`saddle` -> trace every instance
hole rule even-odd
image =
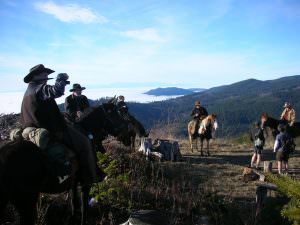
[[[49,131],[43,128],[28,127],[23,130],[19,128],[11,131],[10,136],[11,141],[23,140],[21,139],[26,140],[31,142],[38,146],[41,151],[46,154],[49,161],[48,166],[47,164],[48,171],[51,175],[63,178],[64,177],[71,175],[72,171],[72,167],[71,162],[75,156],[73,152],[67,147],[63,144],[58,142],[51,139]]]

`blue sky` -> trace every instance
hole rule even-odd
[[[284,76],[300,74],[300,1],[296,0],[194,0],[187,1],[151,0],[134,0],[124,1],[118,0],[44,1],[0,0],[0,91],[23,90],[26,86],[22,80],[32,66],[41,63],[57,72],[68,72],[71,82],[79,82],[88,87],[112,87],[171,86],[207,88],[251,78],[266,80]]]

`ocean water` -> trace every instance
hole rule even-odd
[[[167,100],[167,99],[179,97],[180,96],[154,96],[142,94],[152,88],[103,88],[101,89],[87,89],[83,91],[83,94],[87,96],[90,99],[94,100],[99,99],[103,97],[111,97],[121,95],[125,95],[125,101],[131,101],[143,103],[150,103],[148,102]],[[22,100],[23,98],[24,92],[0,92],[0,114],[16,113],[20,112]],[[56,102],[59,104],[63,103],[65,99],[72,92],[66,91],[62,97],[56,99]]]

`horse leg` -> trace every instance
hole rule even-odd
[[[191,152],[193,152],[193,144],[192,141],[193,143],[192,137],[191,133],[190,135],[189,133],[189,140],[190,144]]]
[[[73,185],[71,191],[70,189],[71,205],[71,211],[72,217],[75,217],[76,215],[76,213],[79,207],[78,193],[77,186],[78,183],[76,181]]]
[[[209,144],[210,140],[208,139],[206,139],[207,145],[207,155],[210,156],[210,152],[209,151],[210,145]]]
[[[136,136],[135,135],[131,137],[131,150],[134,151],[135,151],[135,140]]]
[[[16,208],[19,212],[20,216],[20,225],[34,225],[37,215],[37,206],[38,194],[35,195],[37,196],[30,196],[33,198],[29,199],[27,198],[25,199],[19,198],[15,204]]]
[[[4,215],[8,201],[5,199],[1,197],[0,202],[0,223],[1,225],[3,221],[1,221],[1,218],[4,218]]]
[[[201,148],[201,156],[203,156],[203,140],[200,136]]]
[[[90,187],[83,187],[80,194],[81,202],[81,225],[85,225],[86,223],[87,217],[88,205],[89,197]]]

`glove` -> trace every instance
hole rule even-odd
[[[63,80],[66,81],[70,78],[69,77],[67,73],[60,73],[58,74],[56,79],[59,81]]]

